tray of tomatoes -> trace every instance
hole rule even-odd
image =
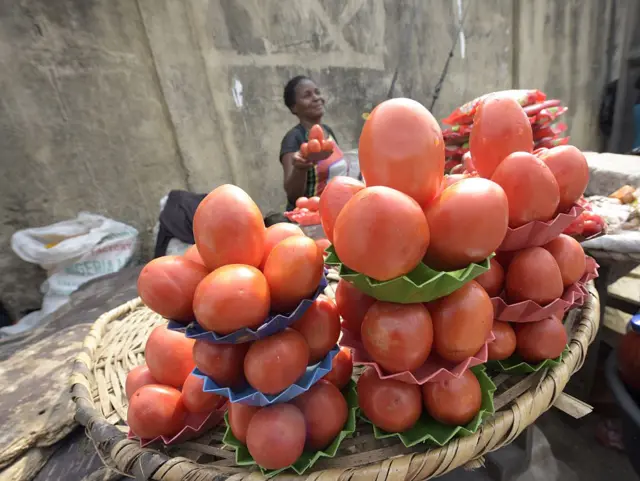
[[[257,466],[267,478],[289,469],[299,475],[309,471],[320,458],[337,456],[344,439],[358,433],[358,423],[373,424],[374,439],[395,438],[407,447],[445,446],[456,437],[473,435],[495,411],[492,372],[529,373],[561,363],[570,337],[562,321],[567,311],[585,302],[587,282],[597,276],[597,265],[574,239],[561,233],[588,211],[581,199],[589,179],[586,161],[579,149],[568,145],[536,150],[530,119],[523,107],[543,101],[536,91],[489,95],[467,106],[474,113],[457,112],[458,122],[471,121],[463,173],[445,177],[445,146],[441,129],[431,112],[414,100],[398,98],[379,103],[366,120],[359,143],[360,166],[366,183],[340,176],[330,180],[320,197],[300,198],[287,217],[300,225],[319,224],[327,238],[321,247],[296,224],[285,223],[265,228],[259,208],[246,192],[229,184],[214,189],[197,208],[193,223],[196,245],[183,255],[156,259],[142,269],[137,285],[144,304],[164,319],[150,334],[145,347],[146,365],[131,372],[127,380],[129,433],[144,442],[159,439],[168,445],[198,435],[225,420],[223,443],[235,451],[236,466]],[[300,155],[318,162],[326,153],[322,127],[314,125]],[[324,263],[334,266],[340,277],[333,298],[324,275]],[[365,366],[353,377],[353,365]]]

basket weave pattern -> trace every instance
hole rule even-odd
[[[234,465],[234,452],[222,444],[223,425],[195,440],[174,446],[154,445],[154,449],[140,448],[138,441],[127,439],[125,422],[127,406],[124,387],[127,371],[143,362],[145,341],[153,327],[165,321],[142,305],[140,299],[135,299],[101,316],[95,323],[85,342],[83,351],[75,361],[71,382],[73,399],[76,403],[76,420],[83,426],[106,465],[125,475],[161,481],[219,481],[227,479],[234,481],[247,481],[262,478],[259,472]],[[568,322],[572,324],[568,352],[558,366],[525,377],[502,374],[494,378],[498,390],[495,397],[496,413],[474,435],[454,440],[445,447],[426,450],[424,445],[406,449],[397,439],[375,440],[368,424],[360,421],[354,437],[343,442],[337,456],[317,463],[310,472],[299,478],[328,481],[354,479],[361,481],[388,479],[392,481],[424,479],[443,474],[460,466],[475,467],[482,463],[482,456],[510,443],[554,403],[575,371],[582,366],[590,343],[594,340],[599,326],[599,303],[596,291],[591,281],[588,286],[590,295],[581,310],[570,315]],[[332,296],[335,283],[330,283],[327,294]],[[296,477],[284,473],[278,479]]]

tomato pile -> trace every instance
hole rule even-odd
[[[291,221],[301,225],[314,225],[320,223],[319,206],[320,198],[316,196],[309,198],[305,197],[301,197],[296,200],[296,206],[293,211],[285,212],[284,215]]]
[[[569,138],[563,135],[568,128],[566,124],[556,120],[567,111],[567,107],[562,106],[560,100],[546,100],[546,94],[537,90],[512,90],[500,92],[501,96],[511,98],[522,106],[528,122],[531,126],[531,139],[521,139],[531,143],[534,150],[569,144]],[[464,104],[442,121],[450,126],[443,131],[446,156],[445,171],[454,174],[459,174],[470,170],[468,156],[471,149],[470,140],[471,133],[474,127],[475,115],[479,108],[491,94],[487,94]],[[514,123],[511,128],[518,129],[518,124]],[[506,132],[497,134],[510,137]],[[501,157],[503,152],[498,151],[497,157]],[[511,147],[505,146],[506,151]]]
[[[592,211],[592,207],[588,201],[582,196],[578,202],[578,204],[585,209],[564,231],[564,233],[573,237],[584,238],[591,238],[606,231],[606,222],[601,216]]]
[[[565,312],[585,300],[585,282],[597,275],[595,261],[587,257],[577,240],[560,232],[578,218],[589,175],[585,158],[577,148],[567,145],[534,150],[534,121],[522,105],[537,105],[545,99],[538,91],[528,91],[525,101],[512,93],[485,96],[460,109],[453,119],[470,130],[464,174],[445,175],[445,142],[441,128],[426,107],[410,99],[396,98],[379,104],[366,120],[359,143],[360,166],[365,182],[339,176],[328,183],[320,198],[298,199],[298,216],[304,208],[318,217],[327,238],[316,244],[297,225],[285,223],[265,228],[258,207],[244,191],[228,184],[217,188],[202,201],[193,219],[196,244],[182,256],[168,256],[151,261],[141,272],[137,286],[144,304],[173,323],[154,328],[145,348],[146,364],[128,374],[126,390],[130,401],[128,419],[132,432],[141,438],[171,437],[185,427],[190,413],[208,414],[228,402],[228,431],[262,469],[283,469],[343,438],[353,402],[349,401],[353,363],[367,366],[355,384],[362,415],[384,433],[400,433],[436,422],[443,430],[480,425],[493,393],[473,367],[490,361],[526,363],[530,368],[561,356],[569,339],[562,321]],[[350,276],[360,276],[379,286],[405,286],[413,281],[413,289],[432,289],[432,284],[415,282],[416,271],[433,279],[455,279],[453,287],[417,301],[365,293]],[[323,250],[328,242],[341,268],[334,301],[321,293],[324,264]],[[311,137],[307,148],[316,150],[322,139]],[[554,105],[539,108],[535,116],[547,115]]]
[[[549,115],[549,104],[527,112],[522,106],[544,101],[543,93],[529,91],[524,100],[511,93],[486,96],[461,110],[455,120],[466,126],[469,145],[464,174],[444,176],[446,146],[440,127],[427,109],[410,99],[392,99],[377,106],[365,123],[359,145],[360,166],[366,184],[339,177],[330,182],[320,198],[320,216],[323,227],[342,265],[378,283],[391,283],[404,276],[410,278],[423,264],[437,272],[461,271],[490,257],[490,269],[451,293],[427,303],[401,303],[378,300],[342,278],[336,290],[336,303],[342,319],[343,342],[357,350],[356,360],[369,366],[358,381],[359,404],[365,416],[379,428],[392,433],[405,432],[425,415],[445,425],[467,425],[481,410],[482,389],[469,367],[485,361],[517,358],[531,364],[559,357],[567,344],[567,335],[561,320],[565,311],[583,298],[571,297],[571,302],[561,302],[568,292],[584,294],[582,286],[587,270],[585,253],[577,241],[550,229],[560,218],[568,225],[588,182],[587,160],[573,145],[534,150],[533,115]],[[498,301],[509,307],[541,310],[557,301],[561,307],[537,322],[518,323],[519,319],[498,320],[494,309]],[[505,237],[513,231],[534,233],[517,250],[501,252]],[[447,376],[433,374],[434,366],[446,366]],[[548,238],[541,244],[535,244],[546,231]]]
[[[145,350],[146,364],[131,371],[127,378],[127,394],[130,399],[128,421],[132,432],[139,438],[171,438],[186,426],[189,413],[209,413],[217,409],[229,398],[229,424],[234,436],[246,446],[256,462],[265,469],[278,469],[291,465],[305,450],[318,451],[329,445],[342,429],[347,419],[347,402],[342,392],[351,379],[352,364],[350,351],[336,348],[342,326],[335,301],[318,293],[324,270],[322,247],[305,235],[298,225],[281,223],[265,228],[259,208],[244,191],[232,185],[224,185],[212,191],[200,204],[194,216],[193,226],[196,243],[181,256],[168,256],[155,259],[144,267],[138,279],[138,292],[147,307],[181,327],[171,331],[164,324],[155,328],[148,339]],[[252,405],[257,397],[246,393],[276,398],[326,363],[326,378],[314,384],[296,386],[304,394],[286,396],[288,403]],[[238,397],[248,400],[249,404],[233,402]]]

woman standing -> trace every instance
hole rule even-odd
[[[296,76],[287,83],[284,89],[284,103],[300,122],[286,134],[281,142],[280,159],[284,173],[284,187],[287,198],[287,211],[292,210],[295,206],[295,201],[300,197],[306,197],[319,196],[331,178],[342,175],[347,175],[348,171],[342,152],[338,146],[336,136],[329,126],[321,123],[325,111],[324,107],[325,101],[321,94],[320,90],[310,78],[303,76]],[[308,140],[309,129],[315,124],[319,124],[323,127],[325,138],[333,140],[334,144],[334,151],[329,157],[318,162],[313,162],[303,157],[300,152],[300,146]]]

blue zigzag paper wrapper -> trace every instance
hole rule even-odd
[[[240,391],[234,391],[227,387],[221,387],[195,367],[193,374],[204,379],[203,391],[217,394],[229,399],[233,403],[240,403],[255,406],[265,407],[272,404],[288,402],[306,391],[329,372],[332,368],[332,364],[333,358],[339,353],[339,348],[336,344],[320,363],[307,367],[305,374],[294,383],[278,394],[274,395],[267,395],[251,387],[247,387]]]
[[[322,294],[327,286],[327,279],[323,276],[319,285],[312,297],[302,300],[294,310],[288,314],[275,314],[268,317],[263,324],[256,329],[244,328],[226,335],[219,335],[214,332],[206,330],[195,321],[186,326],[170,319],[168,329],[180,332],[184,332],[187,338],[198,340],[204,340],[212,343],[221,344],[237,344],[250,342],[268,337],[282,331],[293,324],[302,317],[320,294]]]

